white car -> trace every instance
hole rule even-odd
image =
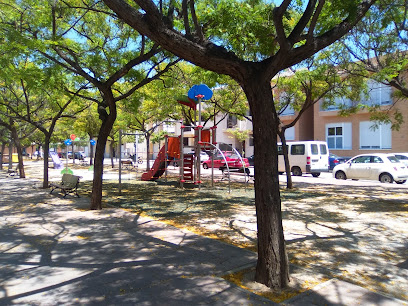
[[[353,157],[345,163],[335,166],[333,170],[333,176],[337,179],[352,179],[375,180],[385,183],[391,183],[394,181],[399,184],[402,184],[406,182],[408,178],[408,167],[397,159],[394,154],[376,153],[364,154]]]
[[[200,151],[200,163],[209,159],[209,155],[206,153],[202,151]],[[195,155],[195,152],[193,151],[191,151],[185,154],[191,155]]]
[[[394,153],[395,156],[403,163],[407,166],[408,166],[408,153]]]

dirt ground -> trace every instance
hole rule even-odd
[[[284,228],[287,250],[292,269],[292,283],[287,295],[308,289],[325,280],[335,277],[408,302],[408,197],[406,188],[387,188],[387,185],[375,186],[354,186],[295,183],[295,189],[287,190],[283,184],[281,190]],[[231,193],[226,181],[221,181],[219,177],[214,187],[206,178],[201,188],[193,187],[180,188],[174,175],[156,182],[141,182],[139,173],[127,171],[123,173],[121,193],[118,189],[117,169],[112,170],[107,167],[104,176],[104,189],[103,200],[105,205],[112,205],[154,218],[230,244],[256,251],[256,234],[257,230],[254,200],[253,181],[246,185],[241,178],[231,184]],[[226,277],[242,286],[263,293],[266,297],[270,292],[252,281],[252,268]],[[84,166],[75,165],[71,167],[75,173],[83,176],[79,192],[83,196],[90,196],[92,173]],[[27,176],[40,178],[39,172],[34,170],[40,164],[27,166]],[[61,170],[50,169],[50,179],[58,179]]]

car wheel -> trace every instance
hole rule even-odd
[[[203,163],[203,167],[204,169],[208,169],[209,168],[207,164],[205,163]]]
[[[392,183],[393,181],[393,179],[391,175],[387,173],[384,173],[380,175],[380,182],[383,183]]]
[[[342,171],[337,171],[335,174],[335,178],[341,180],[345,180],[347,179],[346,174]]]
[[[300,168],[298,167],[294,167],[293,166],[292,171],[293,176],[302,176],[302,172]]]
[[[397,184],[403,184],[407,181],[406,180],[402,180],[400,181],[396,181]]]
[[[312,176],[315,177],[319,177],[320,175],[320,173],[312,173]]]

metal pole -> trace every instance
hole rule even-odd
[[[68,173],[68,155],[69,145],[67,145],[66,148],[66,173]]]
[[[202,129],[201,120],[201,101],[204,96],[202,95],[197,95],[199,107],[199,113],[198,135],[198,142],[196,150],[196,156],[197,160],[196,169],[197,177],[198,181],[197,181],[199,189],[200,191],[201,187],[201,174],[200,170],[201,158],[200,154],[201,152],[201,133]]]
[[[180,179],[180,187],[183,187],[184,179],[184,141],[184,126],[182,122],[181,124],[180,149],[180,163],[179,167]]]
[[[164,165],[165,169],[165,182],[167,183],[168,167],[167,168],[169,158],[168,151],[168,135],[166,135],[165,138],[165,161]]]
[[[121,149],[123,148],[121,148],[122,140],[122,130],[119,130],[119,194],[121,194],[121,157],[122,153]]]

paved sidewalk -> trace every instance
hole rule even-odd
[[[161,305],[198,305],[202,304],[219,305],[275,305],[270,301],[237,287],[221,278],[226,272],[253,265],[257,262],[255,253],[207,238],[119,209],[107,208],[101,211],[88,211],[89,198],[64,198],[37,187],[41,184],[37,180],[5,178],[1,177],[0,186],[0,305]],[[361,305],[405,305],[399,301],[384,297],[357,286],[332,280],[307,293],[286,302],[290,305],[351,305],[356,300]]]

